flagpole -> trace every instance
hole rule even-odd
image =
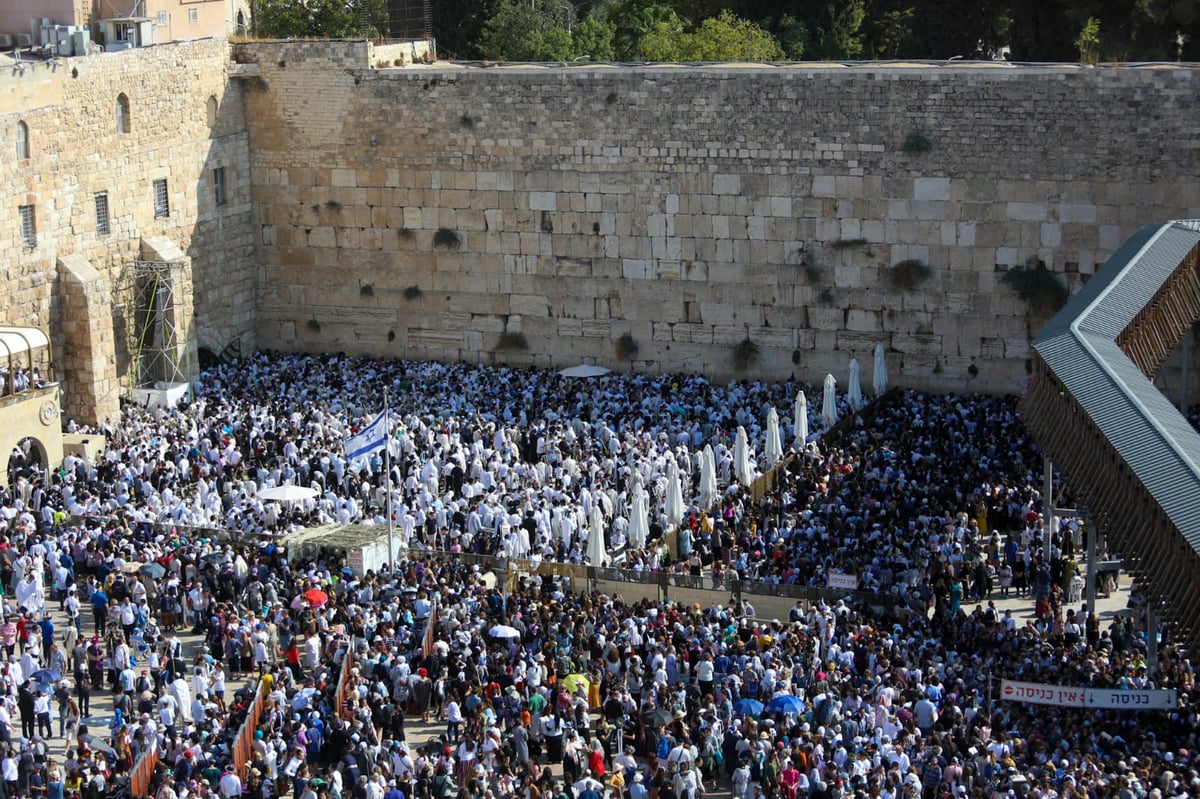
[[[388,403],[388,391],[386,385],[383,390],[385,427],[385,471],[386,475],[385,486],[386,495],[385,510],[387,517],[387,537],[389,552],[388,562],[390,575],[394,578],[395,565],[394,560],[393,531],[393,523],[391,485],[390,438],[390,415]]]

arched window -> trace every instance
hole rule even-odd
[[[17,121],[16,140],[17,156],[18,160],[27,160],[30,156],[30,149],[29,132],[27,124],[23,121]]]
[[[217,120],[218,102],[215,96],[210,96],[207,102],[207,123],[210,128],[215,127]]]
[[[117,99],[116,115],[117,129],[119,133],[130,133],[130,106],[128,97],[124,93],[120,93]]]

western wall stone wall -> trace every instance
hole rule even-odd
[[[921,66],[531,67],[374,69],[361,43],[236,44],[235,60],[259,65],[262,77],[246,95],[261,281],[256,335],[262,347],[561,366],[585,360],[640,371],[684,369],[723,378],[736,376],[734,347],[748,337],[761,353],[747,375],[816,379],[833,370],[844,384],[848,358],[859,358],[868,384],[872,348],[883,342],[894,382],[959,390],[1018,391],[1026,376],[1030,334],[1041,322],[1000,278],[1006,269],[1040,258],[1076,289],[1138,225],[1200,214],[1196,70]],[[928,280],[895,265],[918,260],[932,268]],[[638,346],[627,365],[617,343],[626,333]]]
[[[128,384],[137,333],[129,321],[127,292],[132,264],[163,247],[143,247],[147,240],[174,244],[190,272],[180,285],[194,287],[194,295],[183,299],[178,307],[195,309],[178,323],[187,341],[185,371],[194,374],[197,345],[219,351],[238,340],[245,351],[253,349],[255,282],[248,144],[240,84],[229,80],[229,44],[223,40],[206,40],[36,63],[0,72],[0,242],[0,270],[6,290],[0,295],[0,325],[35,325],[51,331],[69,415],[84,423],[115,415],[122,384]],[[36,245],[23,246],[19,206],[35,207]],[[167,179],[169,214],[156,217],[153,181]],[[108,233],[98,231],[95,197],[106,192],[111,226]],[[16,147],[18,122],[29,130],[29,158],[19,158]],[[128,132],[118,131],[117,110],[119,95],[128,101]],[[214,170],[224,166],[225,203],[217,205]]]

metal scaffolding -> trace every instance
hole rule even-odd
[[[187,321],[177,303],[175,293],[184,262],[136,261],[126,268],[114,288],[114,312],[120,338],[124,339],[128,360],[127,380],[129,389],[154,386],[158,383],[188,383],[183,371],[181,341],[185,340],[186,332],[182,327]]]

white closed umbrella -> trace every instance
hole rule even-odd
[[[735,479],[743,485],[749,486],[752,480],[749,462],[749,447],[747,434],[743,426],[739,425],[736,434],[734,454],[734,469]]]
[[[665,508],[667,519],[670,525],[678,525],[682,522],[684,515],[684,502],[683,498],[680,471],[677,463],[673,456],[668,455],[668,478]]]
[[[794,424],[796,443],[797,449],[803,449],[807,441],[809,433],[808,426],[808,406],[805,392],[801,391],[797,395],[794,411]]]
[[[877,344],[874,351],[873,384],[874,392],[876,396],[880,396],[886,392],[888,381],[888,377],[883,344]]]
[[[644,548],[648,538],[648,500],[640,481],[635,479],[630,498],[628,539],[631,546],[636,549]]]
[[[857,359],[852,358],[849,365],[848,402],[852,412],[859,410],[864,404],[860,379],[860,369]]]
[[[779,427],[779,418],[775,408],[771,407],[768,413],[767,419],[766,438],[764,454],[766,466],[770,467],[781,461],[783,455]]]
[[[591,509],[589,521],[589,535],[587,549],[587,554],[590,565],[594,567],[601,567],[607,564],[608,559],[604,539],[604,522],[602,513],[598,503],[594,503]]]
[[[711,445],[706,445],[701,454],[701,472],[699,488],[701,504],[705,508],[711,508],[715,503],[719,495],[715,464],[715,457]]]
[[[836,380],[832,374],[827,374],[824,383],[824,393],[822,407],[822,416],[825,422],[826,430],[830,429],[837,423],[838,415],[836,389]]]

